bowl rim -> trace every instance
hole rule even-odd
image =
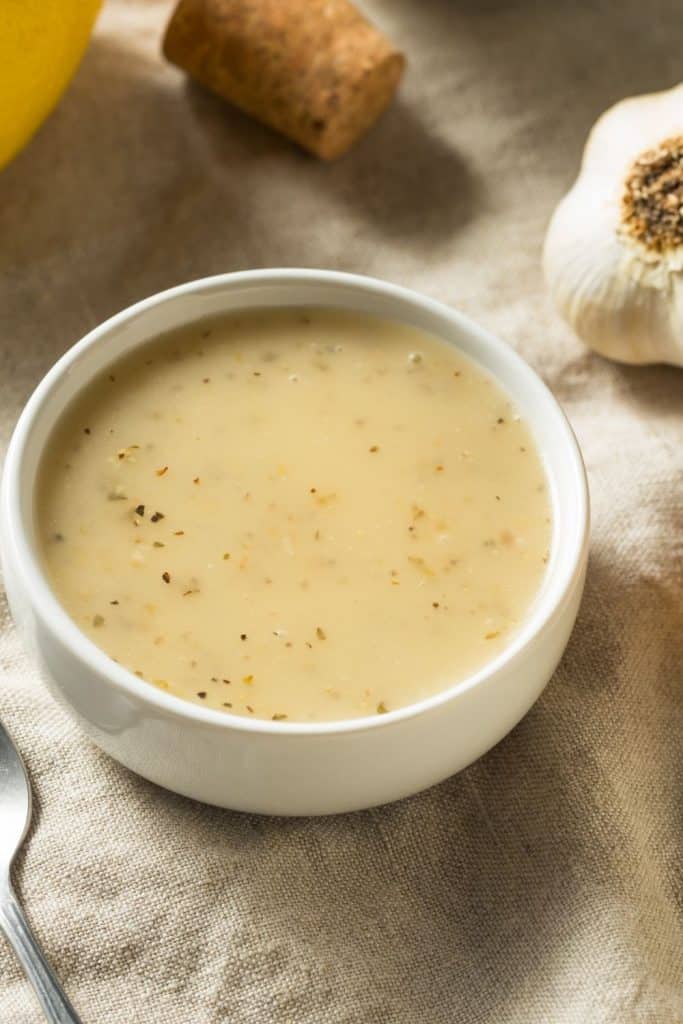
[[[233,272],[195,279],[156,293],[137,302],[103,321],[70,347],[44,375],[21,412],[10,441],[3,470],[0,497],[0,539],[11,547],[31,604],[44,625],[58,637],[74,658],[82,663],[101,685],[102,679],[157,711],[222,729],[258,734],[297,735],[327,735],[385,728],[437,709],[510,667],[559,615],[576,583],[582,579],[589,542],[589,497],[585,468],[576,438],[560,405],[538,374],[511,346],[457,310],[409,288],[369,276],[329,270],[287,267]],[[446,320],[476,344],[505,358],[542,396],[561,429],[563,442],[575,479],[575,528],[572,548],[564,550],[553,591],[534,609],[505,648],[477,671],[430,696],[381,715],[309,723],[250,719],[196,704],[159,689],[116,662],[82,632],[53,593],[36,550],[27,533],[22,513],[21,478],[23,464],[35,419],[65,374],[82,355],[124,324],[180,296],[248,285],[280,285],[287,283],[341,286],[370,293]],[[501,381],[501,385],[524,413],[524,402]],[[139,345],[155,338],[153,330]]]

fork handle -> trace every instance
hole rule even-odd
[[[0,926],[14,950],[27,976],[33,987],[47,1019],[52,1024],[81,1024],[81,1021],[63,991],[60,984],[46,960],[30,928],[18,901],[10,885],[0,885]]]

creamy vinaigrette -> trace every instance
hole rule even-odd
[[[54,591],[75,622],[106,653],[149,683],[198,704],[243,716],[292,721],[322,721],[385,713],[434,694],[483,666],[508,645],[539,589],[548,557],[551,523],[545,474],[535,445],[507,395],[489,377],[449,345],[415,328],[365,315],[322,309],[279,309],[230,316],[164,336],[109,369],[70,407],[51,440],[40,472],[37,513],[44,558]]]

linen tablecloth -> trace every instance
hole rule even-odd
[[[564,405],[584,451],[592,493],[594,536],[585,599],[566,657],[537,705],[513,733],[470,769],[426,793],[386,808],[333,819],[273,821],[197,805],[146,783],[98,752],[47,696],[2,607],[0,712],[24,753],[37,797],[34,826],[16,874],[17,887],[39,938],[86,1022],[121,1024],[345,1024],[679,1024],[683,1019],[682,843],[683,375],[673,368],[624,368],[585,351],[551,309],[540,273],[540,246],[550,212],[575,175],[585,134],[600,111],[624,95],[668,87],[682,77],[683,19],[674,0],[539,3],[527,0],[368,0],[365,9],[407,52],[410,66],[398,101],[364,142],[338,164],[322,165],[189,83],[158,54],[169,3],[108,0],[83,64],[63,101],[26,150],[0,176],[0,434],[4,446],[26,397],[58,355],[103,318],[158,289],[214,272],[278,265],[332,267],[384,276],[459,307],[507,339],[540,373]],[[0,1020],[5,1024],[38,1022],[40,1013],[9,949],[0,941]]]

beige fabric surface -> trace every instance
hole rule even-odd
[[[381,275],[458,306],[509,340],[538,370],[564,404],[586,455],[595,523],[586,594],[574,636],[557,674],[531,713],[497,748],[467,771],[424,794],[384,809],[328,820],[272,820],[229,813],[192,803],[142,781],[94,749],[47,696],[2,607],[0,711],[26,757],[36,794],[35,824],[15,876],[27,914],[85,1021],[118,1024],[286,1024],[679,1024],[683,1019],[682,839],[683,429],[683,374],[670,368],[624,369],[587,352],[552,312],[539,271],[540,244],[550,212],[576,172],[584,135],[600,111],[623,95],[666,87],[682,77],[683,20],[675,0],[535,3],[530,0],[374,0],[365,7],[407,51],[411,63],[400,99],[364,143],[337,165],[323,166],[187,82],[158,56],[168,3],[108,0],[84,63],[59,108],[20,157],[0,177],[0,427],[3,446],[27,396],[54,360],[95,323],[142,296],[186,279],[233,269],[280,265],[325,266]],[[0,1022],[38,1022],[40,1013],[8,948],[0,940]]]

